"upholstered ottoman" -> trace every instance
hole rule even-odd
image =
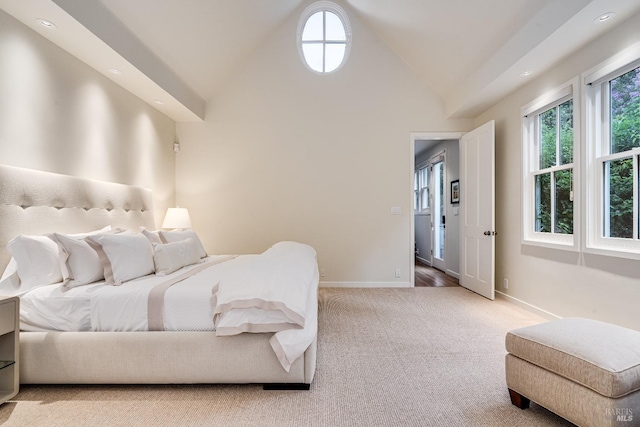
[[[640,332],[633,330],[597,321],[579,318],[567,318],[511,331],[506,335],[506,380],[512,403],[522,409],[527,408],[531,400],[575,424],[585,427],[626,426],[640,426]]]

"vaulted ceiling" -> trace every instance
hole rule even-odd
[[[285,20],[312,2],[305,0],[0,0],[0,8],[176,120],[197,120],[204,117],[204,103],[214,97],[247,56],[260,46]],[[531,78],[625,19],[640,11],[640,0],[334,0],[361,21],[395,52],[432,91],[442,98],[446,114],[452,117],[473,117],[525,82],[524,72],[529,72]],[[615,18],[600,24],[594,21],[605,12],[615,12]],[[45,29],[37,21],[39,17],[56,23],[56,30]],[[111,74],[108,69],[121,69],[122,74]]]

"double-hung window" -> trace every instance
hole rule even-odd
[[[575,88],[578,80],[575,80],[533,101],[522,109],[523,133],[523,229],[522,239],[525,243],[577,250],[577,240],[574,236],[574,230],[577,225],[577,168],[573,160],[579,157],[577,140],[579,115],[575,108],[577,96]]]
[[[418,167],[414,174],[414,212],[420,214],[428,214],[430,206],[429,180],[430,176],[429,169],[429,165]]]
[[[640,51],[631,54],[620,55],[585,74],[587,101],[586,114],[589,126],[587,128],[587,171],[589,181],[587,191],[587,228],[586,251],[640,259],[639,201],[640,195],[639,185],[640,169]]]

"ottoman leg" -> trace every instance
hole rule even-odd
[[[510,397],[512,404],[516,406],[521,409],[525,409],[529,408],[530,403],[529,399],[514,391],[515,390],[508,389],[509,391]]]

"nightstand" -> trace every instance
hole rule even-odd
[[[12,398],[18,393],[19,387],[19,297],[0,297],[0,403],[3,403]]]

